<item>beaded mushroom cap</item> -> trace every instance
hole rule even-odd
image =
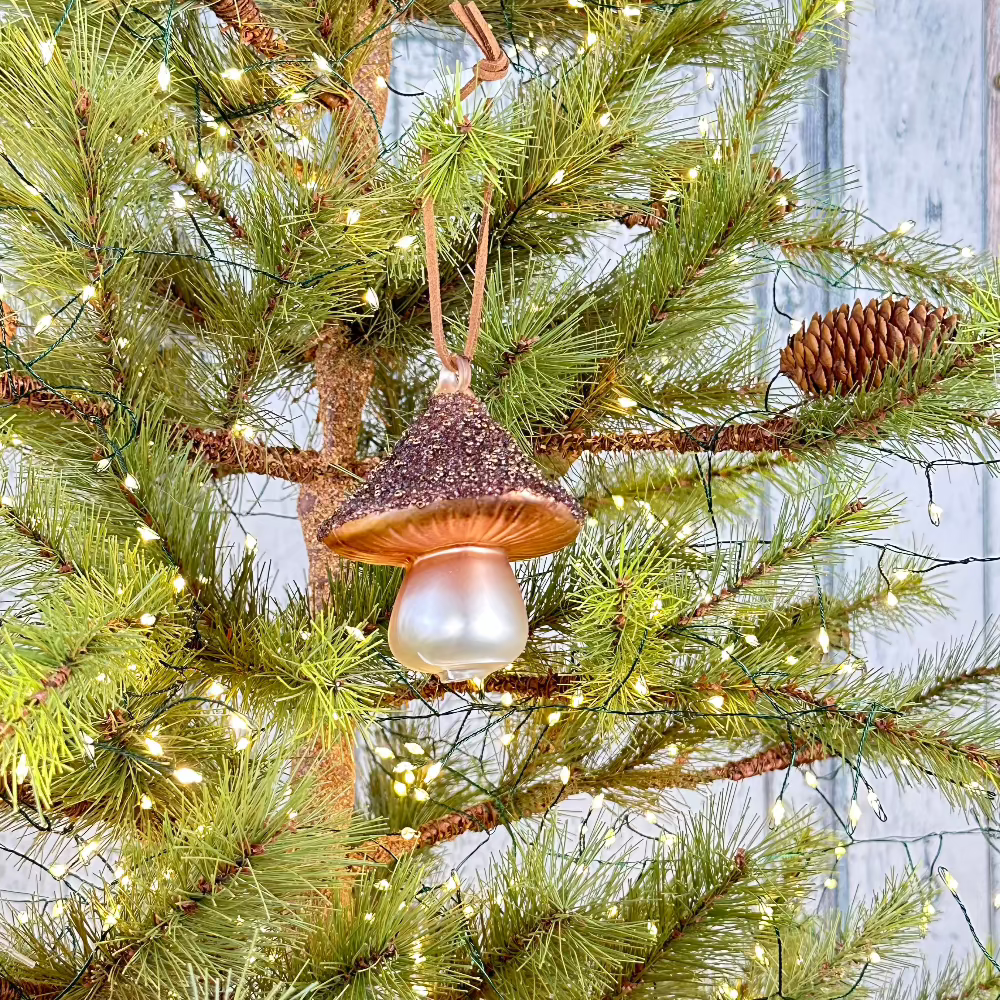
[[[510,562],[538,557],[561,549],[575,540],[586,517],[582,508],[560,485],[545,480],[529,458],[521,452],[509,434],[490,417],[485,407],[471,393],[461,391],[435,393],[426,412],[409,429],[392,453],[319,529],[317,536],[335,552],[352,560],[377,564],[407,566],[428,552],[460,546],[480,546],[503,550]]]

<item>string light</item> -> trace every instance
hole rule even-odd
[[[17,785],[23,784],[31,772],[28,764],[26,754],[21,753],[18,760],[15,771],[15,776]]]
[[[39,42],[39,47],[42,59],[42,64],[47,66],[53,58],[56,48],[56,39],[51,38]]]
[[[616,509],[621,510],[625,507],[625,500],[623,496],[615,494],[614,493],[611,497],[612,502]]]
[[[355,206],[346,211],[346,224],[350,226],[354,225],[360,221],[361,217],[361,210]]]
[[[637,406],[637,401],[627,395],[622,395],[617,398],[618,405],[623,409],[631,409]]]
[[[196,163],[195,168],[195,175],[198,180],[203,180],[208,175],[209,171],[208,165],[204,159],[199,158]]]
[[[373,753],[381,759],[384,760],[390,760],[394,758],[395,754],[389,747],[379,746],[373,749]]]
[[[50,865],[48,871],[52,877],[58,880],[62,880],[67,875],[69,870],[67,865],[62,863],[55,863]]]
[[[238,67],[228,67],[222,71],[221,75],[223,78],[233,82],[237,82],[241,81],[244,75],[244,70]]]
[[[916,224],[914,220],[910,219],[901,222],[895,230],[895,234],[899,236],[905,235],[912,231]]]
[[[803,777],[807,786],[814,789],[818,787],[818,779],[815,773],[811,770],[805,770]]]
[[[88,284],[83,287],[80,294],[80,298],[83,303],[88,303],[97,295],[97,288],[92,284]]]
[[[649,688],[647,683],[641,675],[636,677],[634,684],[636,691],[642,698],[649,694]]]
[[[826,889],[831,890],[836,889],[838,885],[838,880],[834,877],[830,876],[825,880],[824,885]]]
[[[889,608],[894,608],[898,606],[899,602],[898,598],[894,592],[891,589],[887,591],[885,600],[886,604]]]
[[[441,762],[433,762],[427,769],[424,778],[425,783],[429,783],[436,779],[440,774],[443,766]]]
[[[720,694],[712,695],[708,700],[708,704],[714,709],[718,710],[722,709],[725,703],[724,695]]]
[[[698,179],[699,173],[699,168],[696,166],[692,166],[687,172],[689,179],[694,180]]]
[[[127,474],[124,479],[123,482],[124,487],[129,491],[134,493],[138,491],[140,485],[137,479],[131,474]]]
[[[560,769],[559,774],[559,778],[562,784],[566,785],[570,782],[571,776],[571,771],[569,767],[564,764]]]
[[[392,788],[395,794],[400,797],[405,797],[409,794],[409,789],[405,782],[397,779],[392,784]]]
[[[51,314],[45,314],[37,321],[34,327],[34,334],[39,335],[45,333],[52,325],[54,318]]]
[[[974,254],[974,249],[970,246],[962,246],[960,253],[961,257],[966,259],[971,258]]]
[[[770,814],[773,822],[775,826],[780,825],[786,816],[786,810],[782,799],[778,798],[772,807]]]
[[[225,694],[227,689],[220,681],[214,680],[207,690],[208,697],[217,698]]]
[[[157,76],[158,85],[160,90],[165,92],[169,89],[171,81],[171,72],[169,66],[165,60],[160,65]]]
[[[395,246],[399,249],[405,251],[410,249],[418,242],[418,237],[413,234],[406,234],[396,241]]]
[[[148,794],[143,794],[140,799],[140,809],[147,811],[152,809],[154,804],[153,801]]]
[[[935,527],[940,526],[943,513],[943,508],[934,501],[929,501],[927,509],[929,519]]]
[[[333,68],[327,59],[321,54],[315,51],[312,56],[314,63],[319,71],[324,74],[329,74],[333,72]]]
[[[7,507],[12,507],[15,502],[14,498],[11,494],[5,493],[0,496],[0,506]]]
[[[600,127],[605,128],[611,125],[613,119],[610,111],[604,111],[597,120]]]
[[[837,0],[837,2],[835,5],[835,11],[837,15],[845,15],[847,7],[846,0]]]
[[[172,586],[176,593],[181,593],[186,588],[187,584],[186,579],[180,575],[176,575],[172,581]]]
[[[506,747],[510,745],[513,741],[516,736],[512,733],[505,733],[500,736],[500,743]]]
[[[189,767],[186,766],[175,769],[172,776],[179,783],[186,786],[201,783],[203,779],[202,774]]]
[[[633,18],[638,18],[641,14],[641,7],[637,5],[625,5],[622,9],[623,16]]]
[[[385,78],[381,75],[377,75],[375,81],[375,85],[377,89],[382,90],[387,90],[389,85]]]
[[[512,692],[506,691],[501,695],[500,701],[502,706],[508,708],[512,706],[514,701]]]
[[[184,212],[187,208],[187,203],[181,192],[174,190],[171,197],[172,203],[172,207],[178,212]]]
[[[555,186],[561,184],[565,177],[565,169],[560,168],[552,175],[548,182],[548,186]]]
[[[377,292],[373,288],[368,287],[363,296],[363,301],[373,310],[378,310],[380,304]]]
[[[548,726],[553,726],[559,722],[563,714],[558,710],[554,710],[549,712],[546,719]]]
[[[848,819],[851,826],[856,827],[860,821],[862,814],[860,806],[856,799],[852,799],[848,812]]]
[[[821,626],[816,636],[816,640],[821,649],[824,654],[828,653],[830,648],[830,637],[825,626]]]
[[[706,70],[705,77],[705,85],[709,90],[713,90],[715,86],[715,76],[714,72],[710,70]]]
[[[155,614],[147,612],[141,615],[139,619],[140,626],[151,627],[155,624],[157,619]]]
[[[244,538],[244,545],[246,552],[252,553],[258,548],[258,540],[253,534],[247,534]]]
[[[159,742],[150,736],[144,738],[143,742],[148,752],[153,756],[159,757],[163,755],[163,747]]]
[[[953,894],[957,893],[959,887],[956,879],[952,876],[950,872],[944,871],[943,878],[944,883],[949,890]]]
[[[579,692],[575,692],[570,699],[570,706],[573,708],[579,708],[582,706],[584,699],[583,694]]]

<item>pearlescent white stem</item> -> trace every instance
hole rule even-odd
[[[499,549],[465,546],[435,551],[417,559],[407,571],[392,612],[389,628],[389,645],[394,656],[406,668],[438,675],[449,682],[484,677],[508,664],[523,652],[528,639],[528,622],[523,596],[505,553]]]

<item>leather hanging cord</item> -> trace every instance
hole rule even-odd
[[[436,224],[433,197],[428,194],[423,199],[422,216],[425,239],[425,255],[432,334],[435,348],[444,367],[459,376],[460,388],[467,388],[471,375],[470,363],[478,341],[484,302],[488,252],[492,185],[487,184],[484,194],[482,215],[478,240],[467,338],[462,356],[452,354],[445,337],[436,236]],[[472,77],[462,88],[460,96],[463,101],[482,83],[504,79],[509,69],[509,60],[476,5],[471,2],[464,7],[458,2],[451,4],[450,9],[479,47],[485,57],[477,63]],[[424,149],[422,156],[422,164],[426,172],[430,154]]]
[[[483,53],[484,58],[477,63],[472,77],[463,87],[459,95],[463,101],[473,93],[481,83],[502,80],[509,70],[509,58],[497,41],[490,27],[474,2],[469,3],[464,7],[460,2],[454,2],[448,7],[475,42]]]

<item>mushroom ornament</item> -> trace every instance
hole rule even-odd
[[[401,665],[453,681],[481,678],[511,662],[524,651],[529,633],[524,602],[510,562],[548,555],[573,542],[585,518],[579,503],[556,483],[547,481],[468,389],[446,374],[426,411],[403,437],[393,453],[320,529],[320,536],[334,552],[356,561],[405,567],[406,572],[389,621],[389,646]]]

